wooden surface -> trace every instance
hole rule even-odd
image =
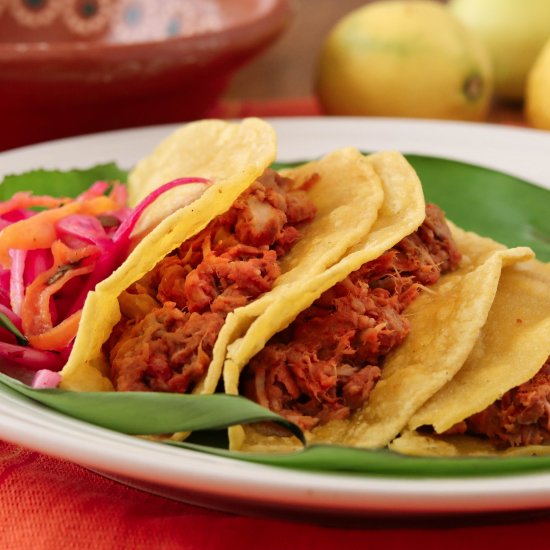
[[[276,42],[235,76],[226,97],[244,99],[295,97],[304,97],[312,94],[317,56],[324,39],[333,25],[344,15],[354,9],[365,4],[367,0],[290,0],[293,11],[287,30]]]

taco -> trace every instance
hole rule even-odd
[[[269,168],[276,154],[274,132],[267,123],[250,118],[239,125],[215,120],[191,124],[173,134],[136,167],[130,178],[130,194],[135,201],[168,180],[188,176],[205,178],[210,182],[191,203],[169,215],[171,201],[152,205],[148,220],[167,217],[142,238],[124,264],[88,297],[71,359],[62,372],[62,387],[74,390],[166,391],[186,393],[212,393],[217,387],[229,342],[243,335],[254,320],[273,303],[286,300],[286,293],[302,280],[324,272],[370,231],[384,199],[381,176],[371,161],[355,149],[341,149],[282,175]]]
[[[550,412],[548,404],[550,393],[550,264],[534,261],[504,268],[499,283],[498,290],[487,320],[473,349],[464,366],[451,381],[428,401],[408,422],[408,431],[393,442],[392,448],[401,453],[419,455],[475,455],[546,454],[550,451]]]
[[[397,436],[417,409],[449,381],[465,362],[487,318],[503,266],[533,258],[529,248],[507,249],[495,242],[461,230],[446,222],[440,209],[431,204],[424,209],[420,184],[391,177],[393,165],[374,155],[372,160],[385,176],[385,203],[372,231],[339,262],[324,272],[297,284],[287,296],[285,304],[273,304],[251,326],[244,336],[229,346],[224,378],[226,391],[247,396],[301,426],[310,442],[336,443],[371,448],[382,448]],[[267,452],[297,448],[300,442],[270,425],[230,427],[230,443],[233,449]]]

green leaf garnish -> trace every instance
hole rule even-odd
[[[169,434],[173,432],[218,429],[238,424],[265,421],[274,422],[282,426],[304,442],[304,435],[297,426],[258,404],[241,397],[223,394],[205,395],[191,395],[156,392],[78,392],[55,389],[34,389],[1,373],[0,382],[21,394],[53,409],[83,421],[124,433],[134,435]]]
[[[76,169],[67,171],[53,170],[35,170],[20,174],[6,176],[0,185],[0,201],[8,200],[16,192],[32,190],[35,195],[47,195],[59,197],[74,197],[88,189],[90,185],[98,181],[127,181],[127,172],[119,167],[114,163],[108,163],[85,169]]]
[[[28,341],[27,339],[4,313],[0,312],[0,326],[7,330],[14,335],[20,345],[28,345]]]
[[[447,217],[462,228],[489,237],[508,246],[528,246],[532,248],[540,261],[550,261],[550,190],[535,185],[516,177],[489,169],[461,162],[419,155],[405,155],[417,172],[422,183],[426,199],[440,206],[446,213]]]
[[[259,464],[288,468],[305,471],[331,472],[336,473],[341,472],[379,476],[429,478],[495,476],[546,471],[550,468],[550,456],[482,457],[441,457],[435,458],[404,456],[386,449],[370,450],[340,446],[315,444],[294,452],[280,453],[252,453],[231,451],[212,445],[197,444],[190,440],[181,442],[173,441],[165,441],[164,443],[192,450]]]

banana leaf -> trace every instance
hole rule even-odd
[[[550,261],[550,191],[510,175],[465,163],[445,159],[414,155],[408,155],[408,159],[417,172],[422,183],[427,200],[439,205],[453,222],[463,228],[494,239],[509,246],[530,246],[541,261]]]
[[[128,172],[113,163],[107,163],[84,169],[77,169],[65,171],[57,170],[35,170],[20,174],[6,175],[0,185],[0,202],[8,199],[15,193],[21,191],[31,191],[36,195],[48,195],[58,197],[74,197],[84,191],[93,183],[97,181],[116,181],[125,182]]]
[[[18,393],[57,411],[86,422],[131,435],[160,435],[170,433],[224,428],[236,424],[265,421],[276,422],[303,441],[303,435],[299,428],[263,407],[242,397],[223,394],[205,395],[190,395],[152,392],[75,392],[58,389],[35,389],[0,372],[0,383]]]
[[[30,399],[81,420],[129,434],[155,434],[191,430],[195,432],[188,441],[168,443],[197,451],[235,459],[300,470],[342,472],[388,476],[422,477],[498,475],[550,470],[550,457],[466,458],[420,458],[400,456],[387,450],[371,451],[324,445],[313,445],[296,452],[276,455],[229,452],[225,432],[216,430],[232,424],[265,421],[278,422],[300,438],[302,434],[296,427],[246,399],[221,395],[201,396],[143,393],[73,393],[60,390],[35,390],[5,375],[0,375],[0,392],[16,392],[24,399]],[[418,173],[423,184],[427,200],[440,205],[454,222],[462,227],[493,238],[509,246],[524,245],[531,246],[541,260],[550,262],[550,191],[515,177],[492,170],[451,160],[417,155],[408,155],[409,160]],[[73,171],[69,173],[40,171],[25,175],[8,177],[0,187],[0,200],[8,198],[16,191],[32,189],[36,193],[43,193],[74,196],[98,179],[125,180],[126,173],[115,165],[105,165],[86,171]]]

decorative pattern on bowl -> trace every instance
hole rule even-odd
[[[3,131],[0,135],[0,150],[47,139],[118,128],[190,120],[206,116],[226,87],[231,74],[264,48],[282,32],[290,16],[290,0],[0,0],[0,117]]]
[[[0,15],[5,21],[3,26],[10,26],[9,32],[2,32],[0,42],[11,42],[14,36],[25,34],[25,39],[36,41],[44,39],[70,40],[95,39],[101,38],[113,42],[132,42],[148,40],[160,40],[182,36],[191,36],[208,32],[215,32],[224,28],[226,12],[220,2],[212,0],[161,0],[157,1],[135,0],[0,0]]]

